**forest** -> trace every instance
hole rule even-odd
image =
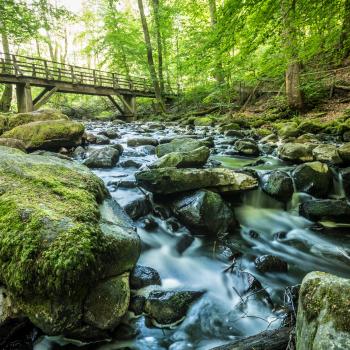
[[[350,350],[350,0],[0,0],[0,350]]]

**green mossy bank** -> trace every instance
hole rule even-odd
[[[140,241],[131,223],[117,204],[108,199],[108,193],[102,181],[87,168],[74,162],[53,157],[26,154],[16,149],[0,146],[0,280],[14,297],[18,309],[47,334],[79,334],[76,330],[82,327],[86,330],[86,323],[91,327],[96,327],[97,322],[85,322],[84,314],[88,314],[84,302],[101,281],[107,281],[131,270],[137,261],[140,251]],[[115,305],[114,309],[119,307],[126,311],[125,305],[129,302],[123,285],[123,305]],[[111,320],[107,323],[115,326],[118,322]],[[106,329],[103,325],[97,328]]]

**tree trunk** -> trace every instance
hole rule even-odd
[[[303,101],[300,86],[300,64],[298,56],[298,46],[297,35],[295,25],[296,0],[283,0],[281,3],[284,28],[283,36],[282,38],[284,43],[287,61],[288,64],[285,76],[286,94],[289,107],[293,109],[299,110],[303,108]]]
[[[146,43],[147,54],[148,66],[152,83],[154,87],[156,98],[160,106],[162,111],[165,111],[165,107],[164,103],[162,99],[159,82],[157,76],[154,63],[152,46],[151,43],[150,36],[146,19],[144,11],[143,1],[142,0],[138,0],[138,4],[141,20],[144,35],[145,45]]]
[[[221,84],[225,83],[225,81],[223,71],[223,67],[220,56],[219,48],[215,46],[215,69],[214,76],[218,83]],[[216,29],[217,23],[217,17],[216,0],[208,0],[209,4],[209,8],[210,14],[211,24],[213,31]]]
[[[342,59],[346,59],[350,54],[350,0],[345,0],[344,7],[344,14],[341,31],[339,41],[339,49],[341,53],[342,57]]]
[[[12,84],[6,84],[2,95],[0,101],[0,110],[4,112],[9,112],[11,105],[12,100],[13,88]],[[2,34],[3,51],[5,55],[5,60],[10,60],[10,52],[8,39],[7,34],[6,35],[4,31]]]
[[[160,88],[161,95],[163,96],[164,92],[164,85],[163,64],[163,49],[161,31],[160,19],[159,10],[159,0],[152,0],[154,15],[157,40],[158,62],[158,73]]]

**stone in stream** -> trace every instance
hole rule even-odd
[[[321,144],[323,145],[319,145],[313,149],[312,153],[315,159],[322,162],[333,164],[337,165],[342,163],[343,162],[340,156],[337,148],[335,145],[327,144]]]
[[[288,270],[288,264],[280,258],[278,256],[268,255],[264,255],[255,259],[254,263],[256,268],[258,271],[263,273],[268,272],[287,272]]]
[[[171,206],[178,219],[186,226],[192,229],[197,233],[202,234],[208,234],[214,237],[219,237],[224,234],[231,233],[236,226],[236,221],[233,212],[224,201],[219,194],[206,190],[200,190],[193,193],[186,194],[178,199],[172,202]]]
[[[145,306],[146,299],[144,296],[140,295],[131,295],[130,303],[129,308],[130,311],[135,312],[133,313],[137,316],[142,314],[144,309],[144,304]]]
[[[288,202],[291,198],[294,192],[293,183],[292,179],[286,172],[277,170],[264,174],[261,179],[262,186],[262,190],[269,195],[274,198],[280,201],[284,202]]]
[[[112,129],[108,129],[101,131],[100,134],[105,136],[109,138],[109,139],[113,139],[120,138],[120,137],[119,133],[116,130]]]
[[[244,133],[238,130],[228,130],[224,132],[224,135],[228,137],[233,137],[237,139],[240,139],[244,137]]]
[[[305,143],[307,144],[295,143],[284,143],[278,150],[278,155],[281,159],[292,162],[297,163],[309,162],[313,160],[314,158],[312,152],[313,149],[316,145]]]
[[[349,164],[350,164],[350,142],[348,143],[346,143],[339,147],[338,150],[340,156],[344,163]]]
[[[108,146],[100,149],[93,150],[83,163],[85,165],[90,168],[108,168],[113,167],[117,164],[120,155],[118,150],[113,147]]]
[[[296,344],[298,350],[307,350],[350,349],[350,309],[349,305],[350,295],[350,280],[322,272],[311,272],[304,277],[299,294],[299,298],[296,327]]]
[[[140,253],[140,240],[132,223],[116,202],[108,198],[108,193],[102,181],[87,168],[75,162],[47,156],[29,155],[11,148],[0,147],[0,182],[1,186],[0,207],[0,279],[10,293],[15,296],[14,300],[17,310],[47,335],[73,335],[78,339],[87,335],[82,334],[84,326],[91,326],[98,333],[108,327],[115,327],[126,309],[127,299],[125,295],[129,289],[127,274],[135,265]],[[114,284],[112,296],[103,292],[104,301],[115,311],[104,323],[105,309],[99,303],[101,282]],[[84,309],[91,311],[98,323],[91,318],[85,319]],[[124,281],[115,285],[115,279]]]
[[[137,169],[141,167],[142,165],[142,164],[132,159],[129,159],[125,160],[121,162],[119,162],[119,166],[127,168],[134,167],[132,168],[137,168]]]
[[[158,325],[165,326],[180,322],[185,316],[192,303],[199,299],[205,292],[201,291],[160,291],[152,291],[148,296],[146,300],[144,308],[144,312]]]
[[[176,138],[170,142],[161,144],[156,147],[156,153],[158,157],[161,157],[169,153],[176,152],[189,152],[204,146],[208,146],[206,141],[202,140],[198,140],[189,138]]]
[[[207,161],[210,155],[210,151],[208,147],[203,146],[192,151],[186,152],[172,152],[167,154],[163,156],[153,163],[149,165],[149,168],[156,168],[175,167],[180,168],[199,167],[203,166]]]
[[[74,151],[72,154],[73,158],[78,159],[84,159],[86,154],[86,153],[85,149],[81,146],[78,146]]]
[[[348,198],[350,198],[350,167],[343,169],[340,172],[340,174],[342,178],[343,188],[345,193]]]
[[[247,156],[258,156],[260,152],[257,144],[255,141],[248,139],[243,139],[241,140],[237,140],[234,145],[235,148],[239,154]]]
[[[309,219],[318,221],[319,220],[328,220],[337,221],[350,222],[350,207],[346,200],[329,199],[306,201],[300,205],[299,210],[300,215],[304,216]]]
[[[324,197],[328,195],[332,181],[332,175],[330,170],[326,163],[316,162],[305,163],[297,166],[292,173],[292,176],[294,180],[296,190],[299,192],[304,192],[317,197]]]
[[[98,145],[106,145],[110,144],[110,140],[107,136],[103,135],[96,135],[95,139],[93,140],[95,141],[90,143],[94,143]]]
[[[127,141],[127,146],[130,147],[145,146],[147,145],[156,146],[159,144],[158,140],[150,137],[136,137],[134,138],[129,138]]]
[[[258,184],[257,180],[251,176],[244,173],[234,171],[229,169],[221,168],[199,169],[188,169],[166,168],[162,168],[160,169],[154,169],[137,172],[135,175],[138,184],[151,192],[162,194],[167,194],[199,189],[206,188],[213,189],[219,192],[240,192],[250,190],[257,188]]]
[[[130,288],[133,289],[139,289],[152,285],[161,285],[161,280],[158,272],[154,269],[148,266],[136,265],[132,272],[131,271],[130,280]]]
[[[70,148],[75,147],[81,144],[84,131],[84,125],[80,123],[67,120],[50,120],[46,121],[38,121],[20,125],[6,132],[1,136],[4,138],[8,138],[17,139],[23,142],[27,151],[33,151],[39,149],[54,151],[58,151],[61,147]]]

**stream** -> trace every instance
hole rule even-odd
[[[209,161],[231,169],[248,168],[253,169],[261,175],[268,170],[280,168],[290,172],[291,167],[277,158],[265,154],[263,164],[256,158],[246,158],[227,155],[227,150],[223,142],[225,137],[212,128],[196,127],[193,131],[170,123],[165,129],[152,124],[130,123],[113,126],[121,135],[110,142],[123,145],[124,151],[118,163],[114,168],[93,170],[105,183],[114,199],[133,216],[138,233],[142,241],[142,251],[138,264],[152,267],[160,273],[163,289],[206,291],[203,297],[193,304],[183,322],[172,328],[152,328],[143,315],[137,318],[130,316],[129,323],[135,332],[131,339],[100,344],[78,344],[80,349],[110,350],[114,349],[171,350],[187,350],[191,349],[206,350],[233,340],[240,336],[253,335],[262,331],[280,327],[285,311],[282,307],[285,287],[299,284],[306,273],[314,270],[330,272],[350,278],[347,254],[350,248],[350,226],[324,223],[328,228],[320,232],[317,225],[298,215],[298,204],[311,196],[294,192],[292,199],[286,205],[273,199],[259,189],[244,194],[235,209],[235,215],[241,226],[235,234],[233,246],[243,254],[236,259],[236,263],[230,271],[232,255],[228,248],[203,236],[197,236],[192,240],[185,240],[191,233],[173,217],[169,218],[161,204],[154,204],[150,193],[133,186],[135,181],[134,174],[139,166],[144,166],[157,160],[153,146],[127,147],[127,139],[135,137],[169,138],[191,133],[196,137],[213,136],[215,146]],[[254,258],[267,254],[278,256],[288,263],[288,273],[259,273],[254,266]],[[61,338],[41,337],[34,350],[76,349],[75,345],[65,345]],[[248,271],[261,283],[263,290],[243,296],[241,292],[245,287]],[[105,122],[87,122],[86,127],[87,131],[96,135],[113,125]],[[336,180],[332,195],[336,198],[344,196],[341,182]],[[151,228],[146,225],[144,213],[153,224]],[[90,145],[88,151],[98,147],[103,145]],[[186,242],[185,249],[178,248]]]

